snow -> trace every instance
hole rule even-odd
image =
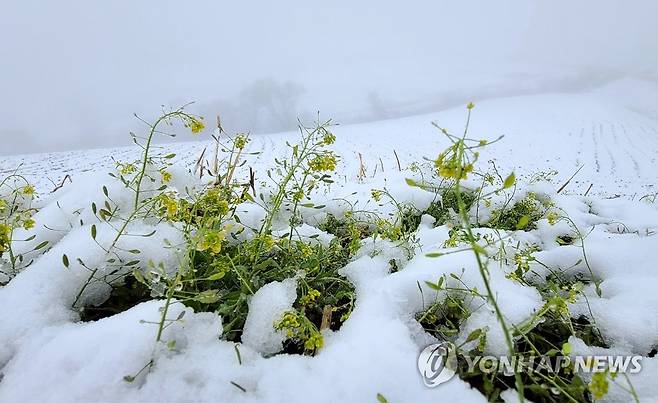
[[[419,351],[434,341],[413,318],[433,301],[435,292],[425,284],[446,276],[448,285],[485,289],[473,252],[446,246],[451,223],[435,227],[432,217],[425,216],[409,245],[369,237],[352,261],[338,272],[354,284],[357,296],[354,312],[339,331],[325,331],[325,346],[313,357],[278,354],[285,337],[272,326],[296,300],[296,278],[265,285],[252,296],[241,344],[221,340],[221,318],[211,313],[196,313],[175,302],[170,309],[173,318],[185,310],[184,317],[167,328],[163,337],[173,345],[169,350],[155,343],[156,327],[163,301],[153,300],[97,322],[82,323],[72,305],[89,272],[77,261],[78,257],[89,267],[103,267],[107,255],[98,245],[109,246],[117,230],[97,222],[90,204],[103,205],[103,184],[114,202],[126,211],[133,195],[106,174],[115,168],[109,156],[126,162],[137,157],[137,149],[118,149],[8,157],[0,161],[0,173],[19,166],[40,192],[35,228],[21,233],[21,237],[36,235],[35,241],[15,244],[25,254],[44,239],[51,249],[38,256],[0,290],[0,401],[254,401],[374,401],[379,392],[390,401],[485,401],[480,393],[456,377],[436,390],[424,387],[415,367]],[[481,156],[483,163],[494,158],[500,172],[516,171],[520,184],[517,201],[531,193],[554,204],[547,209],[569,217],[572,222],[540,220],[536,230],[505,232],[476,227],[476,233],[494,235],[495,243],[483,246],[493,253],[502,245],[538,245],[531,270],[541,282],[547,266],[564,270],[567,276],[582,275],[600,280],[601,298],[591,285],[570,308],[574,314],[593,316],[611,351],[647,355],[658,343],[658,298],[654,292],[658,274],[652,252],[658,249],[658,206],[642,196],[656,192],[658,124],[654,110],[640,107],[655,97],[655,91],[637,91],[637,97],[617,96],[643,87],[643,82],[624,80],[596,91],[566,94],[547,94],[487,100],[476,105],[470,132],[486,138],[507,135]],[[435,157],[447,142],[429,123],[434,120],[456,131],[463,127],[464,107],[433,114],[335,128],[340,165],[334,183],[323,188],[311,200],[325,209],[302,208],[303,223],[294,234],[326,244],[333,238],[315,227],[330,213],[342,217],[351,207],[367,208],[384,217],[397,213],[393,202],[372,200],[372,189],[386,189],[398,203],[409,203],[423,211],[435,196],[406,184],[405,178],[420,178],[412,163]],[[513,270],[513,251],[508,251],[505,259],[489,266],[491,288],[508,324],[522,324],[545,304],[537,290],[506,278]],[[183,242],[180,232],[170,224],[135,221],[128,232],[142,235],[155,230],[155,236],[121,238],[118,250],[140,249],[142,263],[135,268],[144,271],[150,259],[172,273],[178,265],[176,246]],[[491,305],[475,298],[465,301],[474,312],[461,329],[458,340],[463,341],[474,329],[487,328],[486,353],[505,354],[508,349]],[[295,141],[295,132],[252,137],[247,164],[255,169],[259,184],[275,156],[283,152],[285,140]],[[172,190],[182,193],[199,183],[190,172],[207,142],[170,145],[177,152]],[[654,382],[658,369],[655,359],[645,358],[643,372],[630,377],[642,400],[650,400],[658,391]],[[239,206],[241,223],[234,226],[258,227],[264,215],[263,209],[251,203]],[[100,301],[109,291],[108,285],[90,287],[83,295],[84,301]],[[558,245],[556,237],[573,234],[574,226],[584,236],[572,245]],[[551,181],[536,181],[536,173],[560,169]],[[583,164],[582,170],[559,195],[557,189]],[[52,182],[60,184],[66,174],[73,180],[52,194]],[[594,351],[577,340],[571,340],[575,351]],[[122,377],[136,374],[153,359],[153,365],[127,383]],[[618,390],[611,393],[611,401],[628,398]],[[488,208],[482,205],[481,220],[487,220]],[[68,268],[62,264],[63,253],[71,260]],[[96,225],[96,240],[90,236],[91,225]],[[392,273],[390,261],[395,260],[399,270]],[[367,175],[358,175],[363,160]],[[285,235],[284,225],[274,232]]]
[[[281,351],[282,345],[286,338],[284,331],[274,329],[272,325],[280,320],[285,312],[291,309],[297,297],[296,290],[297,282],[295,278],[277,282],[269,283],[258,290],[249,301],[249,313],[247,317],[242,338],[243,344],[264,355],[271,355]]]
[[[656,85],[651,82],[636,80],[622,80],[599,89],[585,92],[544,94],[492,99],[477,103],[471,123],[471,132],[489,140],[504,134],[504,140],[494,144],[479,159],[484,163],[494,156],[501,172],[515,170],[529,178],[541,172],[547,173],[558,168],[558,173],[553,181],[557,189],[581,166],[585,165],[568,187],[567,191],[583,194],[592,183],[590,195],[613,196],[621,194],[637,198],[655,192],[655,168],[658,163],[658,122],[654,112],[637,106],[655,104],[655,92],[645,90]],[[434,121],[451,130],[458,132],[463,128],[465,113],[462,106],[441,112],[362,124],[333,127],[338,139],[335,146],[342,158],[342,173],[338,178],[344,183],[358,178],[360,153],[367,171],[366,180],[371,180],[376,168],[379,174],[394,175],[398,170],[395,151],[403,169],[423,157],[432,157],[447,145],[446,139],[430,123]],[[0,173],[6,174],[20,165],[22,173],[38,186],[46,197],[70,173],[78,178],[80,172],[113,170],[115,163],[109,156],[122,162],[137,159],[139,150],[131,147],[105,150],[76,151],[35,155],[8,156],[0,160]],[[296,141],[299,134],[292,132],[253,137],[249,149],[262,153],[251,157],[250,163],[257,172],[257,178],[265,179],[264,166],[270,166],[274,154],[283,147],[286,140]],[[203,149],[209,145],[207,141],[171,145],[178,155],[176,160],[179,165],[193,168]],[[627,95],[620,98],[619,91]]]

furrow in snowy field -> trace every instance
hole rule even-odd
[[[557,170],[559,179],[565,180],[582,165],[582,169],[568,189],[581,194],[592,184],[591,194],[639,196],[653,192],[658,164],[658,122],[653,115],[637,107],[638,99],[629,100],[617,96],[618,87],[622,86],[629,92],[647,83],[622,81],[592,93],[536,95],[490,100],[477,105],[471,124],[472,136],[491,139],[501,135],[506,136],[482,158],[495,158],[499,167],[512,169],[526,175]],[[378,122],[336,127],[337,147],[343,159],[346,174],[354,173],[362,160],[371,175],[377,169],[391,170],[396,168],[395,151],[405,165],[421,157],[429,157],[446,142],[430,123],[434,121],[454,132],[462,131],[465,117],[463,107],[437,113]],[[9,157],[4,157],[0,163],[0,172],[6,173],[16,169],[34,181],[41,192],[48,192],[61,183],[67,174],[73,179],[81,173],[111,169],[117,161],[132,160],[138,158],[138,148],[119,148]],[[250,150],[262,152],[251,162],[255,170],[268,165],[284,145],[285,140],[297,138],[295,133],[254,136]],[[192,167],[206,145],[212,151],[209,141],[163,145],[167,152],[176,152],[180,161]]]

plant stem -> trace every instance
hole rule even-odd
[[[487,269],[481,258],[479,251],[480,247],[477,243],[473,234],[465,204],[461,194],[461,180],[463,172],[463,164],[461,164],[458,171],[455,186],[455,190],[458,202],[460,216],[476,259],[480,274],[486,289],[489,300],[494,309],[497,318],[501,326],[510,355],[513,356],[515,351],[512,339],[501,310],[497,303],[489,282]],[[469,108],[468,115],[463,137],[459,140],[458,149],[458,161],[464,161],[464,144],[470,121],[471,113]],[[520,403],[524,403],[524,385],[520,374],[515,371],[515,382]]]

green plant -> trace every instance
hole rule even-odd
[[[275,185],[275,190],[270,196],[269,202],[264,205],[268,213],[259,231],[259,235],[271,233],[273,222],[278,216],[285,204],[290,212],[289,222],[290,226],[289,238],[292,238],[293,230],[298,222],[298,210],[300,206],[310,208],[322,208],[309,202],[302,203],[315,188],[321,183],[329,184],[333,183],[329,174],[335,170],[337,162],[337,155],[325,148],[335,142],[335,136],[329,129],[331,121],[327,121],[322,123],[318,121],[314,127],[299,126],[302,137],[300,143],[294,145],[286,142],[291,154],[284,160],[275,159],[275,168],[267,171],[267,176]],[[265,199],[261,196],[261,201]]]
[[[152,154],[153,141],[156,135],[166,135],[161,126],[172,126],[178,122],[195,134],[204,129],[202,118],[185,112],[184,107],[165,112],[152,124],[138,117],[147,127],[147,133],[144,138],[132,133],[134,143],[143,148],[141,160],[131,163],[117,163],[117,172],[109,174],[119,180],[128,189],[134,193],[133,201],[130,206],[119,205],[112,200],[107,187],[103,186],[102,190],[106,199],[103,206],[99,208],[94,202],[91,206],[91,210],[98,220],[107,224],[114,233],[108,246],[97,241],[98,228],[94,223],[90,228],[90,236],[106,256],[100,266],[91,267],[78,257],[77,262],[89,272],[89,276],[75,297],[72,307],[84,310],[80,303],[86,289],[92,284],[99,282],[104,283],[111,287],[115,283],[131,273],[141,263],[139,259],[140,250],[126,251],[117,247],[120,239],[128,233],[129,225],[137,220],[147,220],[155,216],[155,211],[159,207],[171,176],[167,169],[174,154]],[[65,253],[61,258],[65,267],[69,267],[70,259]],[[155,233],[131,235],[149,237]],[[147,182],[150,186],[145,188]]]
[[[455,136],[442,129],[452,145],[435,160],[436,173],[443,178],[438,184],[425,181],[408,180],[409,184],[434,193],[442,204],[434,203],[431,207],[438,224],[449,222],[453,223],[444,247],[453,248],[463,245],[474,253],[485,289],[483,293],[465,284],[458,275],[443,276],[435,283],[425,284],[436,293],[433,302],[415,317],[427,332],[442,340],[456,341],[464,322],[483,305],[474,304],[476,298],[492,306],[505,337],[510,357],[554,357],[568,354],[570,337],[577,337],[590,346],[608,347],[596,325],[593,315],[574,317],[568,307],[579,299],[583,299],[589,304],[587,297],[582,291],[586,283],[593,283],[600,297],[600,289],[588,260],[585,245],[585,235],[566,214],[557,214],[550,201],[531,193],[513,204],[516,179],[513,173],[502,179],[494,164],[493,173],[479,172],[474,163],[478,158],[477,148],[485,146],[487,142],[467,138],[472,103],[468,108],[466,127],[462,136]],[[477,329],[466,337],[465,342],[458,346],[458,375],[485,394],[490,401],[498,401],[502,391],[515,385],[519,400],[585,402],[606,395],[608,377],[599,374],[587,385],[573,370],[573,366],[563,366],[557,371],[544,371],[540,368],[506,374],[493,371],[485,371],[468,365],[485,351],[487,329]],[[586,278],[580,274],[565,276],[565,270],[549,267],[536,259],[537,245],[512,244],[510,235],[501,236],[500,231],[530,230],[536,228],[537,221],[545,217],[551,225],[564,220],[573,230],[571,234],[558,237],[559,244],[575,244],[577,240],[584,256],[574,266],[584,262],[591,277]],[[489,281],[490,262],[498,260],[502,266],[511,265],[516,269],[507,274],[507,278],[537,289],[545,301],[544,305],[527,320],[519,324],[508,323],[492,293]],[[490,207],[490,195],[502,195],[506,201],[501,208],[493,210],[491,217],[484,225],[479,223],[477,210],[481,204]],[[462,189],[461,182],[472,175],[481,178],[482,185],[477,188]],[[544,267],[550,274],[544,278],[538,277],[532,268],[533,263]],[[427,257],[438,257],[451,253],[463,252],[464,247],[453,251],[429,253]],[[474,233],[473,225],[491,228],[495,233]],[[622,386],[633,398],[638,399],[629,379],[625,379],[628,386]],[[497,245],[499,250],[495,255],[488,252],[488,248]],[[475,347],[465,348],[476,341]],[[512,189],[512,194],[505,193],[507,189]],[[423,288],[419,286],[424,302]]]
[[[217,159],[218,170],[211,173],[215,179],[207,188],[196,194],[181,196],[164,192],[157,195],[155,211],[161,218],[175,223],[181,230],[188,246],[176,273],[169,273],[162,267],[154,266],[143,276],[139,270],[132,273],[138,282],[148,287],[152,295],[165,301],[155,341],[166,343],[162,338],[164,329],[176,321],[166,316],[172,303],[181,303],[198,311],[212,311],[222,316],[224,327],[223,338],[239,342],[248,312],[248,298],[266,284],[291,278],[297,278],[299,296],[287,318],[294,316],[301,326],[289,329],[290,337],[285,347],[287,352],[312,354],[323,345],[320,330],[323,325],[336,330],[347,319],[354,303],[354,290],[351,284],[336,273],[350,258],[350,248],[344,248],[338,238],[326,245],[314,239],[295,238],[295,228],[301,219],[298,213],[299,207],[322,208],[305,201],[320,183],[332,183],[328,173],[335,168],[336,155],[325,148],[336,139],[324,123],[312,128],[301,127],[302,137],[299,145],[288,144],[290,155],[288,159],[275,161],[276,167],[267,174],[275,186],[268,199],[262,195],[257,199],[248,194],[249,189],[254,189],[253,176],[247,184],[236,180],[238,168],[244,165],[240,158],[246,143],[244,136],[229,137],[229,145],[222,147],[228,154],[226,159]],[[267,213],[260,228],[235,227],[241,225],[237,207],[244,203],[259,203]],[[289,215],[288,221],[289,231],[283,236],[273,236],[272,227],[279,218],[284,207]],[[278,327],[287,325],[272,323]]]
[[[447,149],[439,154],[435,161],[435,168],[439,176],[451,180],[451,186],[453,187],[458,209],[457,213],[460,219],[459,225],[463,228],[468,242],[477,262],[480,275],[486,290],[487,301],[493,308],[504,335],[510,356],[514,355],[514,347],[512,333],[497,302],[489,282],[489,275],[486,261],[487,253],[478,243],[473,233],[466,202],[462,194],[462,181],[468,177],[474,170],[474,165],[479,157],[479,149],[490,143],[485,140],[478,140],[467,137],[472,110],[474,106],[471,102],[467,108],[468,112],[465,126],[462,136],[457,136],[449,133],[448,130],[435,124],[452,144]],[[520,374],[515,374],[515,384],[520,402],[524,402],[524,384]],[[408,180],[408,183],[436,193],[441,190],[439,186]],[[499,192],[515,185],[515,177],[512,172],[503,182],[502,186],[493,192]]]
[[[36,224],[33,218],[36,210],[32,205],[35,195],[35,189],[24,176],[14,172],[0,181],[0,284],[7,282],[12,278],[23,268],[28,266],[33,260],[26,260],[26,253],[18,253],[15,248],[14,242],[29,242],[35,239],[37,235],[32,235],[22,239],[16,238],[16,229],[31,230]],[[45,251],[49,243],[45,240],[32,248],[29,252],[40,251]]]
[[[569,303],[573,303],[582,292],[582,284],[578,282],[562,286],[552,283],[543,288],[542,294],[548,302],[525,323],[513,327],[514,343],[514,353],[507,358],[521,362],[531,362],[531,357],[547,357],[555,360],[558,355],[568,355],[568,339],[572,336],[578,337],[589,345],[607,347],[596,328],[584,317],[573,319],[568,309]],[[427,332],[442,340],[447,340],[455,342],[463,324],[474,312],[482,308],[488,297],[482,294],[462,281],[461,276],[453,274],[441,277],[436,283],[427,282],[426,285],[435,292],[433,302],[424,311],[417,314],[416,318]],[[573,370],[573,365],[559,367],[558,371],[548,371],[540,366],[527,368],[519,374],[524,385],[524,397],[536,401],[589,401],[588,386]],[[515,382],[515,374],[484,370],[475,364],[485,350],[488,328],[480,328],[470,333],[461,344],[457,346],[458,364],[457,372],[460,377],[482,392],[491,401],[500,401],[500,394]],[[499,361],[489,363],[496,368],[503,365]]]
[[[526,197],[516,202],[509,208],[503,207],[493,212],[492,217],[484,226],[509,231],[520,230],[529,230],[536,229],[536,222],[545,216],[546,212],[546,208],[536,197],[533,193],[529,193]]]

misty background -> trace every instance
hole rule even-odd
[[[142,128],[132,113],[151,119],[158,116],[161,105],[176,106],[195,100],[189,111],[205,115],[211,123],[219,113],[226,129],[262,133],[295,128],[298,118],[311,120],[318,111],[340,123],[360,122],[435,111],[472,100],[531,93],[577,91],[628,76],[658,81],[658,2],[648,0],[468,1],[390,1],[384,0],[315,2],[286,0],[255,2],[144,0],[91,1],[87,0],[23,0],[2,2],[0,21],[0,155],[125,145],[130,143],[129,131]]]

